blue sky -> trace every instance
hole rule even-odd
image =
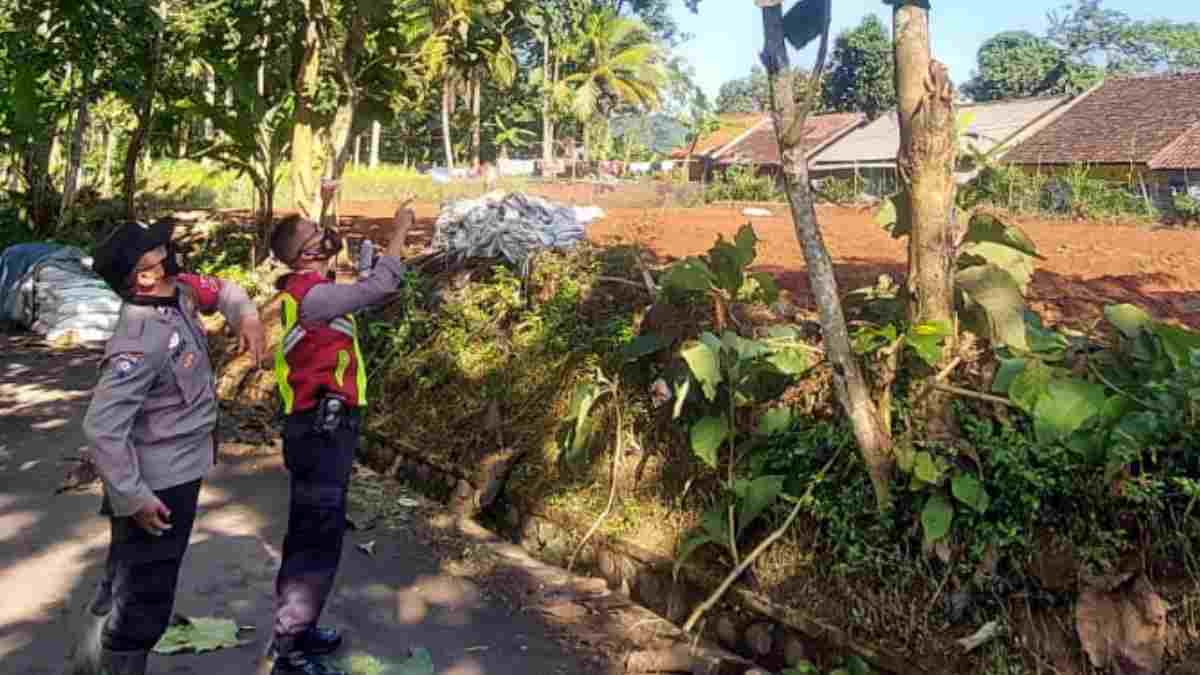
[[[696,36],[679,50],[694,66],[699,84],[713,98],[723,82],[749,73],[762,47],[761,14],[749,0],[702,0],[699,15],[693,15],[683,5],[683,0],[677,0],[675,14],[683,30]],[[1046,13],[1065,4],[1060,0],[940,0],[932,3],[931,24],[934,56],[948,65],[955,83],[960,84],[971,77],[977,51],[982,42],[997,32],[1024,29],[1041,35],[1047,27]],[[1124,12],[1136,19],[1168,18],[1179,21],[1200,21],[1200,3],[1177,0],[1107,0],[1103,6]],[[891,30],[891,9],[879,0],[833,0],[833,34],[857,25],[868,12],[878,15]],[[815,55],[805,52],[797,63],[811,63]],[[785,0],[785,9],[791,6],[793,0]]]

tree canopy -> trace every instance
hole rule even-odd
[[[894,77],[895,72],[892,40],[885,25],[875,14],[868,14],[855,29],[845,31],[838,36],[835,42],[823,95],[825,108],[830,111],[845,112],[861,112],[873,119],[894,106],[896,101]]]

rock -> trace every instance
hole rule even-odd
[[[793,668],[802,662],[808,660],[807,648],[803,640],[799,635],[792,633],[785,638],[783,647],[785,664]]]
[[[757,623],[748,628],[745,635],[746,643],[753,653],[763,656],[770,654],[772,650],[774,641],[773,636],[774,629],[772,625],[767,623]]]
[[[719,642],[728,649],[735,649],[739,642],[738,638],[739,632],[736,624],[730,617],[723,615],[716,620],[715,629]]]

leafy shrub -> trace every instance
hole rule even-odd
[[[1200,200],[1192,196],[1188,191],[1184,190],[1173,193],[1173,204],[1175,215],[1185,223],[1200,223]]]
[[[828,178],[819,183],[820,193],[816,195],[818,201],[836,204],[852,204],[861,201],[863,197],[864,184],[860,181],[852,177],[844,179]]]
[[[733,165],[727,168],[723,174],[717,174],[707,188],[706,197],[707,202],[730,201],[764,202],[783,200],[783,195],[777,188],[775,179],[769,176],[757,176],[752,168]]]

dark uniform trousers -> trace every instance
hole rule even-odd
[[[282,437],[284,462],[291,476],[290,505],[287,532],[284,540],[281,565],[276,584],[276,601],[275,633],[279,636],[295,636],[316,625],[333,585],[340,560],[346,525],[347,491],[353,462],[359,443],[360,417],[356,410],[346,414],[339,427],[331,431],[316,430],[316,411],[293,413],[285,418]]]
[[[102,643],[105,648],[114,651],[148,651],[156,645],[168,626],[173,610],[179,573],[196,516],[202,480],[196,480],[154,493],[171,512],[169,521],[173,528],[156,537],[145,530],[131,517],[113,517],[107,495],[102,504],[101,513],[110,517],[111,539],[105,567],[105,575],[90,610],[97,616],[108,615],[102,634]]]

